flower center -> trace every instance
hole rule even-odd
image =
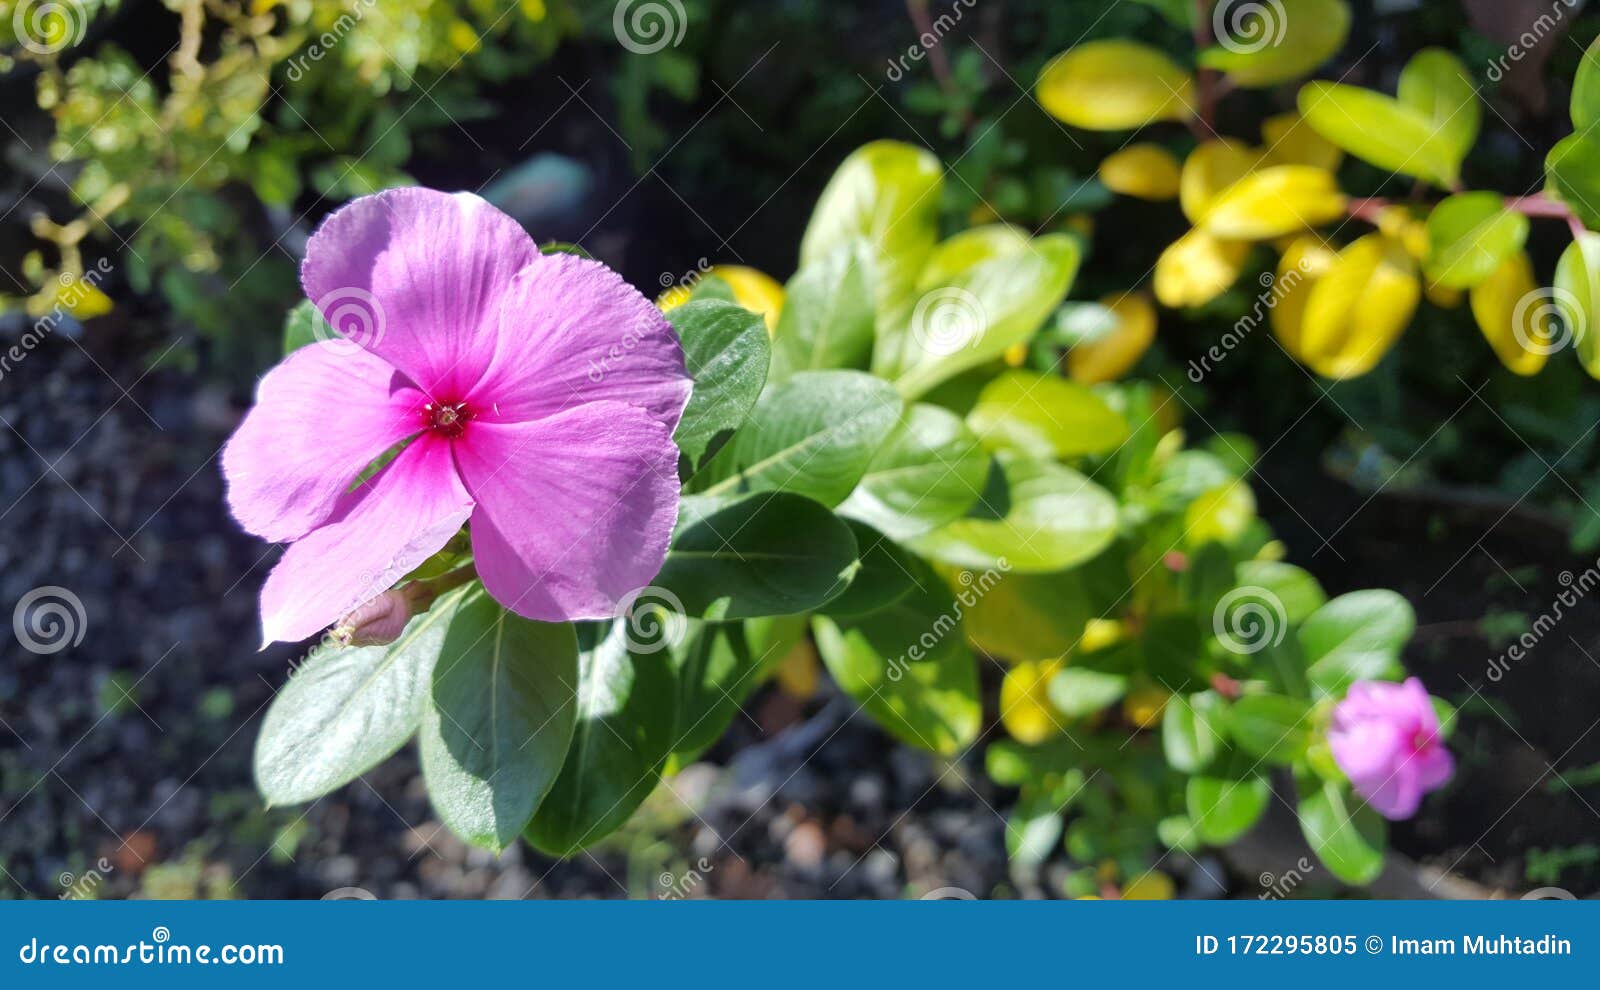
[[[421,409],[421,417],[424,429],[432,431],[448,439],[459,437],[465,431],[467,424],[473,417],[472,411],[465,402],[448,403],[430,402]]]

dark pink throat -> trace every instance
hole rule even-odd
[[[430,402],[422,408],[420,415],[424,429],[444,438],[451,439],[461,436],[473,416],[472,410],[465,402]]]

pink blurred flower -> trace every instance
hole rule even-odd
[[[1443,785],[1453,773],[1453,758],[1440,740],[1437,714],[1422,683],[1414,676],[1401,683],[1363,680],[1352,685],[1343,701],[1336,706],[1328,739],[1335,760],[1367,803],[1385,817],[1397,821],[1414,815],[1424,794]]]
[[[245,529],[268,540],[291,543],[261,591],[265,642],[304,640],[379,594],[437,551],[470,519],[475,568],[490,594],[519,615],[546,621],[603,618],[631,591],[647,583],[661,566],[678,508],[677,450],[671,438],[691,390],[677,336],[656,307],[604,265],[568,254],[542,255],[519,224],[476,196],[410,188],[359,198],[329,216],[309,241],[301,283],[338,336],[300,348],[262,378],[255,404],[222,453],[230,508]],[[398,456],[359,485],[357,476],[383,453],[408,440]]]

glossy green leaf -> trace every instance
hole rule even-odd
[[[1530,223],[1523,214],[1507,209],[1501,196],[1494,192],[1476,191],[1449,196],[1433,209],[1427,221],[1430,248],[1424,269],[1432,281],[1448,287],[1462,289],[1471,288],[1490,276],[1501,263],[1524,246]]]
[[[1447,188],[1457,184],[1461,161],[1449,137],[1439,132],[1434,122],[1418,110],[1377,92],[1343,84],[1315,81],[1300,88],[1298,103],[1301,115],[1312,128],[1339,148],[1384,170],[1419,177]]]
[[[1163,712],[1161,731],[1163,753],[1173,768],[1186,773],[1198,773],[1207,767],[1218,754],[1226,738],[1226,705],[1216,692],[1207,690],[1186,697],[1178,695],[1170,699]]]
[[[1588,228],[1600,227],[1600,139],[1587,132],[1579,132],[1562,139],[1551,149],[1546,159],[1546,171],[1550,187],[1561,200],[1565,202]]]
[[[908,406],[895,429],[873,457],[856,488],[839,508],[841,514],[865,522],[901,542],[916,537],[960,517],[976,502],[987,478],[990,460],[977,437],[957,415],[936,406],[920,403]]]
[[[508,611],[478,587],[462,600],[451,623],[433,671],[431,703],[425,707],[420,734],[421,762],[430,800],[443,822],[466,842],[496,851],[510,844],[523,830],[562,770],[577,716],[578,646],[572,625],[533,622]]]
[[[1311,728],[1308,717],[1311,704],[1306,700],[1277,695],[1260,694],[1241,697],[1230,706],[1228,712],[1229,735],[1243,752],[1271,764],[1288,765],[1303,756],[1311,740]]]
[[[1232,83],[1243,88],[1266,88],[1308,75],[1339,51],[1348,35],[1351,18],[1349,7],[1343,0],[1273,0],[1269,3],[1223,3],[1213,10],[1213,30],[1220,44],[1201,52],[1197,61],[1203,66],[1227,72]]]
[[[804,495],[829,507],[840,504],[853,490],[901,416],[902,402],[891,386],[866,372],[836,370],[799,373],[766,391],[743,427],[703,470],[695,483],[707,495],[730,496],[748,492],[781,491]]]
[[[950,564],[978,569],[1002,566],[1028,574],[1068,569],[1091,558],[1105,548],[1116,535],[1118,515],[1114,497],[1080,473],[1053,462],[1028,459],[1007,454],[998,456],[982,497],[965,516],[911,542],[912,549],[928,557]]]
[[[1055,659],[1079,646],[1088,619],[1092,617],[1091,600],[1084,576],[1079,570],[1039,574],[980,572],[956,567],[950,575],[952,586],[963,601],[966,634],[973,646],[991,656],[1015,662]]]
[[[802,613],[814,609],[844,590],[859,557],[855,540],[846,524],[813,500],[786,493],[759,493],[728,504],[702,499],[687,499],[664,564],[653,584],[668,602],[675,598],[688,617],[727,620]]]
[[[733,303],[713,300],[695,300],[673,309],[666,315],[681,339],[687,370],[695,385],[673,438],[693,473],[745,420],[763,390],[770,359],[770,345],[763,318]]]
[[[1397,88],[1397,100],[1429,122],[1431,132],[1441,138],[1458,168],[1472,149],[1480,128],[1481,107],[1471,75],[1456,55],[1443,48],[1431,47],[1421,50],[1411,57],[1401,71]]]
[[[1333,783],[1307,778],[1300,781],[1298,815],[1303,835],[1319,859],[1339,879],[1352,885],[1365,885],[1376,879],[1382,871],[1387,837],[1387,824],[1375,811],[1361,804],[1343,787]]]
[[[844,244],[799,270],[786,286],[784,305],[773,335],[772,382],[782,382],[796,372],[844,368],[865,368],[870,360],[876,317],[870,277],[870,265],[859,243]]]
[[[1129,682],[1127,676],[1083,668],[1069,666],[1058,673],[1051,680],[1047,690],[1050,701],[1062,714],[1070,718],[1084,717],[1100,711],[1119,700],[1127,693]]]
[[[1065,458],[1102,453],[1116,448],[1128,437],[1128,422],[1091,389],[1058,376],[1016,369],[995,377],[983,390],[967,418],[967,423],[990,450],[1011,450],[1040,459]]]
[[[1588,44],[1573,78],[1570,114],[1574,129],[1579,133],[1590,131],[1600,119],[1600,37]]]
[[[1373,589],[1344,594],[1331,600],[1306,619],[1297,633],[1307,666],[1307,673],[1313,687],[1329,695],[1341,696],[1349,684],[1357,680],[1390,678],[1400,673],[1399,659],[1402,650],[1415,628],[1415,614],[1408,601],[1393,591]]]
[[[870,613],[889,606],[912,591],[915,586],[916,567],[908,552],[873,528],[856,520],[846,520],[858,547],[858,562],[850,577],[849,585],[839,594],[820,607],[822,612],[836,616],[850,616]]]
[[[1266,778],[1249,772],[1241,777],[1204,775],[1191,777],[1186,786],[1186,799],[1188,814],[1199,837],[1209,845],[1227,845],[1240,838],[1252,828],[1264,812],[1270,799],[1270,789]]]
[[[657,785],[666,758],[675,743],[676,681],[669,656],[661,651],[640,652],[631,647],[628,621],[581,625],[578,629],[580,651],[576,699],[576,724],[561,772],[523,834],[540,851],[553,856],[569,856],[620,828]]]
[[[418,728],[427,700],[433,668],[464,589],[441,598],[428,613],[412,619],[399,639],[387,646],[343,647],[320,645],[291,676],[268,709],[253,753],[256,785],[267,804],[278,805],[311,801],[357,778],[395,753]]]
[[[764,676],[792,650],[802,636],[806,623],[804,616],[785,616],[734,623],[691,623],[686,636],[672,648],[671,658],[678,685],[676,739],[673,744],[674,762],[680,766],[692,761],[725,733],[745,699],[762,683]]]
[[[307,299],[302,301],[289,311],[284,321],[282,351],[285,356],[299,348],[318,341],[334,339],[334,332],[311,300]]]
[[[1327,602],[1326,595],[1314,576],[1301,568],[1279,561],[1252,560],[1240,563],[1236,569],[1237,586],[1261,589],[1272,596],[1267,602],[1275,601],[1287,624],[1298,624]]]
[[[1600,378],[1600,234],[1584,231],[1562,253],[1555,269],[1553,298],[1574,341],[1579,359],[1591,377]]]

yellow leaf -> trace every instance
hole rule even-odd
[[[814,648],[808,640],[802,639],[780,661],[775,672],[775,679],[780,689],[792,697],[802,701],[811,699],[816,692],[820,676],[819,662]]]
[[[1100,302],[1114,315],[1115,324],[1108,333],[1073,347],[1067,356],[1068,373],[1073,380],[1086,384],[1095,384],[1118,379],[1127,373],[1149,348],[1156,335],[1157,313],[1148,295],[1141,292],[1105,296]]]
[[[1153,143],[1138,143],[1126,147],[1103,160],[1099,169],[1099,178],[1106,187],[1117,193],[1152,201],[1169,200],[1178,195],[1180,180],[1180,166],[1176,157],[1163,146]]]
[[[1426,221],[1409,208],[1402,206],[1388,206],[1378,212],[1375,225],[1380,232],[1397,241],[1412,258],[1420,262],[1430,254],[1430,240]]]
[[[447,31],[447,38],[454,49],[463,54],[469,54],[475,51],[481,44],[480,37],[474,28],[464,20],[456,19],[449,24]]]
[[[781,284],[760,270],[742,265],[716,265],[707,270],[706,277],[717,277],[728,285],[737,303],[748,310],[763,316],[770,333],[776,326],[785,298],[784,290]],[[693,285],[677,285],[664,292],[657,300],[657,306],[666,313],[688,301],[693,293]]]
[[[999,701],[1001,722],[1013,738],[1027,745],[1037,745],[1060,732],[1062,717],[1058,715],[1048,698],[1048,684],[1063,667],[1063,661],[1058,660],[1020,662],[1009,669],[1002,681]]]
[[[1239,142],[1224,139],[1203,143],[1196,147],[1184,162],[1180,178],[1180,206],[1191,223],[1198,223],[1210,207],[1217,196],[1251,172],[1259,161],[1259,152]]]
[[[1274,283],[1273,295],[1277,300],[1269,315],[1274,334],[1289,354],[1304,363],[1306,359],[1302,343],[1302,332],[1305,309],[1315,282],[1331,268],[1338,254],[1314,234],[1295,239],[1281,255]]]
[[[1313,165],[1270,165],[1242,178],[1215,197],[1205,211],[1199,225],[1217,237],[1244,240],[1262,240],[1277,237],[1295,230],[1322,225],[1343,216],[1346,201],[1332,173]]]
[[[1469,305],[1479,328],[1504,366],[1517,375],[1528,376],[1538,373],[1544,366],[1550,353],[1559,346],[1559,336],[1553,324],[1555,308],[1549,293],[1538,286],[1534,279],[1531,262],[1525,252],[1518,251],[1505,259],[1490,276],[1469,291]]]
[[[77,320],[84,321],[110,312],[114,305],[112,300],[94,284],[86,280],[81,280],[73,285],[62,290],[57,297],[57,303]]]
[[[1175,896],[1175,885],[1171,878],[1163,873],[1152,871],[1130,882],[1122,891],[1121,897],[1125,900],[1170,900]]]
[[[1117,644],[1125,638],[1127,633],[1126,627],[1121,621],[1095,618],[1087,621],[1076,651],[1083,654],[1093,653]]]
[[[1297,112],[1291,111],[1265,119],[1260,127],[1268,158],[1276,163],[1311,165],[1335,172],[1342,161],[1342,151],[1311,128]]]
[[[1300,334],[1301,353],[1296,355],[1321,376],[1339,379],[1357,377],[1369,371],[1384,356],[1411,319],[1422,293],[1414,262],[1397,243],[1379,232],[1361,237],[1341,250],[1325,274],[1313,285],[1306,303]]]
[[[1029,345],[1023,341],[1009,346],[1003,355],[1004,364],[1012,368],[1020,368],[1025,364],[1029,351]]]
[[[1124,717],[1135,726],[1142,729],[1149,729],[1157,725],[1171,696],[1171,692],[1159,686],[1148,685],[1136,688],[1125,697],[1122,707]]]
[[[1048,113],[1069,124],[1093,130],[1127,130],[1158,120],[1179,120],[1192,116],[1195,99],[1191,75],[1163,53],[1149,46],[1125,40],[1104,40],[1085,43],[1063,52],[1044,67],[1035,88],[1038,102]]]
[[[1241,481],[1234,480],[1220,484],[1197,497],[1185,510],[1185,531],[1187,544],[1197,548],[1209,542],[1229,543],[1241,535],[1256,517],[1256,502],[1250,488]]]
[[[1198,228],[1190,231],[1168,246],[1158,258],[1154,274],[1154,289],[1157,299],[1164,305],[1171,308],[1202,305],[1224,292],[1237,279],[1249,249],[1248,242],[1219,239]]]

